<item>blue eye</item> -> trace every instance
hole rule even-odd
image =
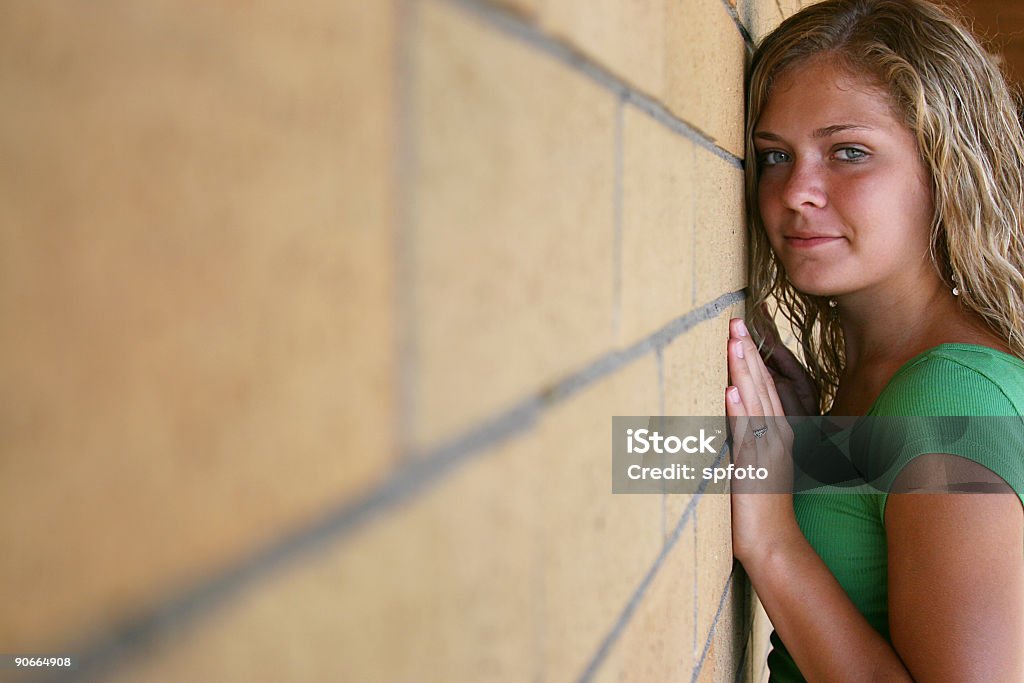
[[[837,158],[841,161],[846,161],[850,162],[854,161],[858,161],[867,157],[868,155],[865,151],[854,147],[845,147],[837,150],[836,153]]]
[[[759,166],[772,166],[789,161],[789,155],[784,152],[777,150],[769,150],[758,154],[758,162]]]

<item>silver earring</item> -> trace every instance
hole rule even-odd
[[[955,273],[951,275],[951,279],[953,284],[952,291],[953,296],[958,297],[960,294],[960,290],[958,284],[958,280]]]
[[[837,306],[838,308],[838,303],[837,299],[833,297],[829,297],[828,301],[828,305],[830,309],[831,316],[834,320],[838,318],[838,313]]]

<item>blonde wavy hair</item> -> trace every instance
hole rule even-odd
[[[754,53],[749,80],[745,175],[750,237],[750,308],[755,330],[767,315],[759,304],[773,298],[798,335],[806,367],[819,392],[821,413],[829,410],[845,363],[844,337],[837,318],[831,314],[827,297],[806,295],[793,289],[770,246],[758,208],[758,171],[752,133],[780,72],[813,56],[824,55],[855,74],[866,75],[888,91],[893,109],[916,136],[920,154],[930,172],[934,206],[929,255],[942,280],[960,289],[959,303],[980,316],[1009,346],[1015,355],[1024,359],[1024,239],[1021,214],[1024,209],[1024,136],[1018,116],[1018,99],[987,52],[953,14],[925,0],[826,0],[795,13],[762,41]]]

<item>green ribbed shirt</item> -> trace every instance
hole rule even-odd
[[[951,453],[984,465],[1008,483],[1024,503],[1024,429],[1020,428],[1024,409],[1024,361],[987,347],[960,343],[939,345],[911,359],[894,374],[866,415],[871,416],[1004,416],[1008,419],[987,422],[955,442],[921,433],[902,445],[885,478],[871,486],[825,487],[794,495],[794,510],[801,530],[864,617],[880,633],[889,640],[887,605],[887,552],[884,516],[888,488],[901,469],[917,455],[932,453]],[[775,632],[768,661],[773,683],[792,683],[806,681]],[[831,438],[842,441],[842,433]]]

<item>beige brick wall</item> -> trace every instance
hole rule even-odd
[[[140,5],[112,0],[87,5],[59,2],[7,3],[0,12],[3,41],[0,128],[0,315],[1,439],[0,590],[7,605],[0,623],[0,650],[51,648],[90,637],[178,589],[229,568],[248,554],[318,516],[336,501],[380,484],[395,462],[394,282],[390,124],[380,115],[392,108],[394,9],[387,3],[312,3],[301,15],[282,6],[250,11],[215,3],[195,10],[162,1]]]
[[[727,497],[611,495],[609,438],[612,414],[721,414],[728,317],[743,314],[742,83],[749,44],[798,7],[797,0],[341,0],[259,6],[103,0],[86,5],[44,0],[0,7],[0,302],[0,599],[0,652],[75,654],[80,668],[60,680],[147,681],[548,681],[761,681],[768,624],[731,554]]]

